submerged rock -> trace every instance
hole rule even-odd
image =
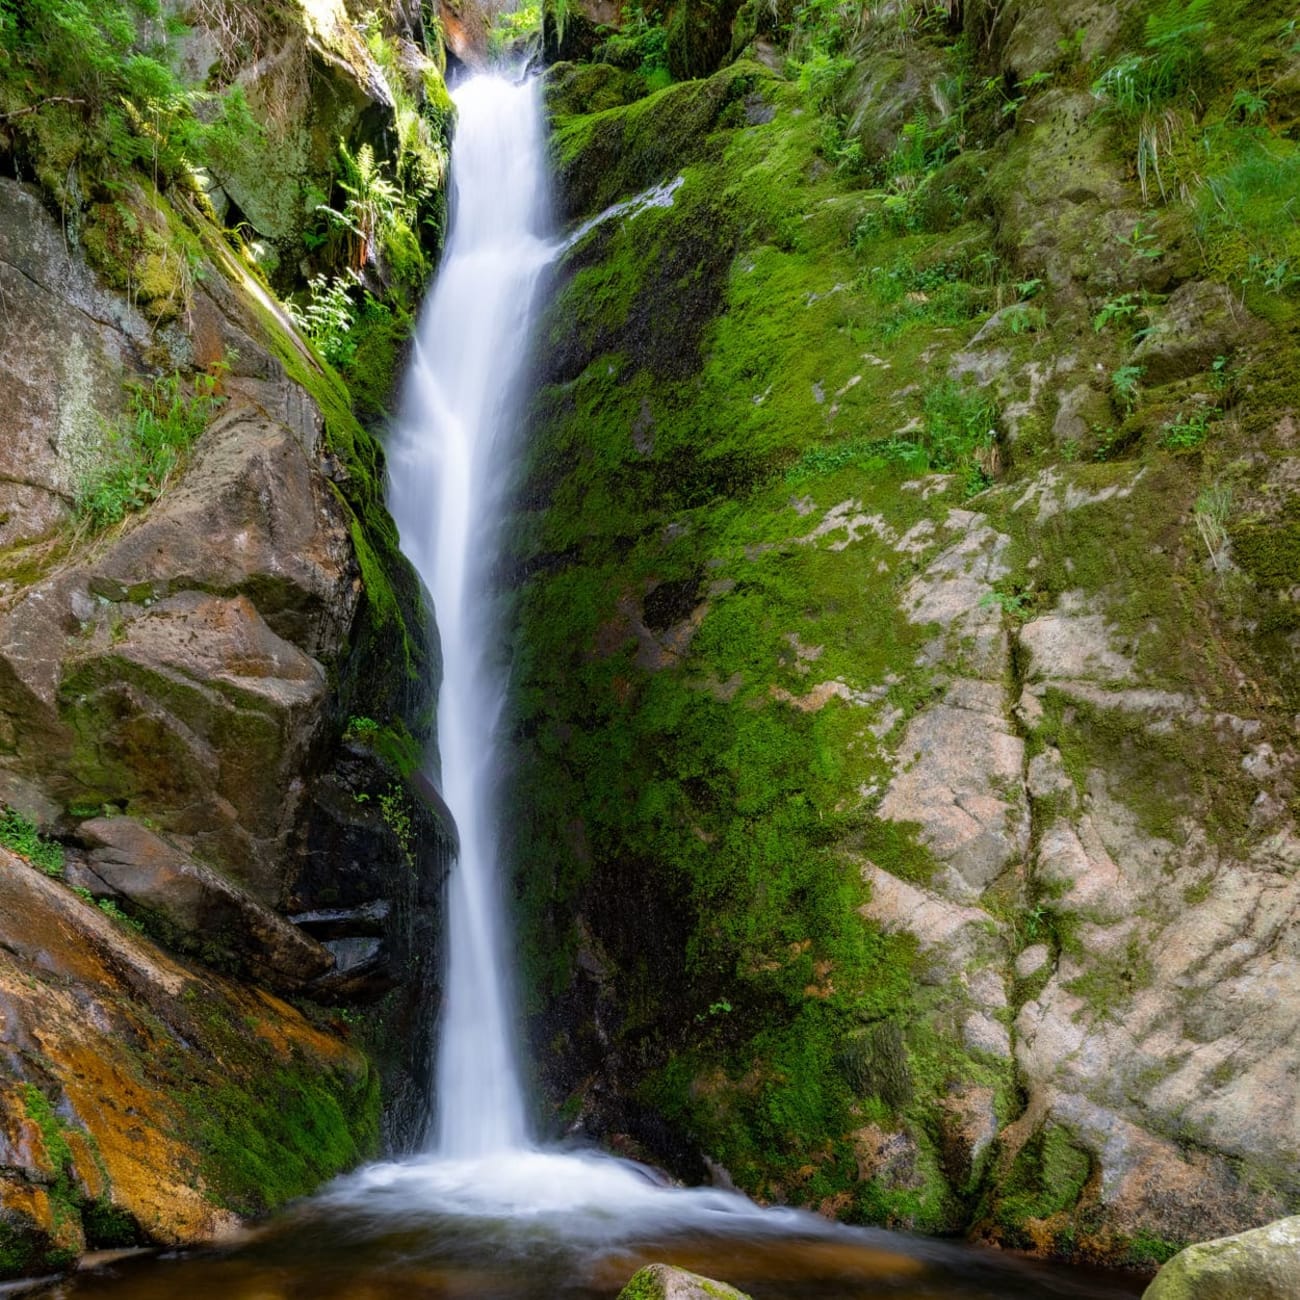
[[[1250,1231],[1189,1246],[1166,1264],[1143,1296],[1143,1300],[1300,1300],[1300,1217],[1290,1217]]]

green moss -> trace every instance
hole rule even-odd
[[[1075,1145],[1068,1131],[1056,1125],[1049,1125],[1032,1136],[1019,1153],[997,1189],[995,1215],[1009,1242],[1030,1245],[1032,1240],[1024,1233],[1028,1221],[1045,1219],[1075,1207],[1089,1177],[1091,1161],[1087,1153]]]
[[[299,1067],[271,1071],[249,1083],[195,1092],[188,1100],[212,1195],[223,1205],[242,1214],[260,1214],[313,1190],[336,1173],[354,1166],[377,1151],[380,1101],[378,1075],[368,1071],[359,1081],[328,1073],[323,1076]]]

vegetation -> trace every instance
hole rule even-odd
[[[27,861],[47,875],[57,877],[62,875],[64,867],[64,851],[62,845],[41,835],[33,822],[14,809],[5,809],[0,817],[0,844]]]
[[[7,134],[20,160],[67,209],[78,207],[81,177],[98,183],[140,168],[157,184],[173,183],[215,151],[255,148],[259,129],[237,88],[218,96],[183,85],[171,66],[167,42],[175,33],[155,0],[7,0],[0,8],[0,137]]]
[[[219,392],[221,366],[212,373],[198,375],[188,384],[178,372],[149,384],[132,386],[126,413],[107,433],[104,451],[99,463],[85,476],[77,492],[77,510],[94,529],[108,527],[157,500],[184,465],[188,452],[205,429],[213,413],[225,399]]]

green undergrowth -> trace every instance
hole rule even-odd
[[[15,809],[4,809],[0,817],[0,844],[29,862],[47,875],[57,877],[62,875],[64,867],[64,851],[62,845],[41,835],[33,822]]]
[[[29,3],[0,5],[0,149],[9,146],[60,204],[76,213],[84,178],[120,182],[134,169],[158,182],[183,179],[191,166],[223,152],[241,152],[255,146],[259,130],[238,87],[219,95],[185,84],[173,69],[167,43],[177,24],[152,0],[33,0]]]
[[[125,414],[107,431],[99,462],[85,476],[77,491],[77,511],[96,529],[104,528],[153,503],[183,468],[188,453],[224,399],[219,393],[220,369],[214,373],[200,373],[187,385],[179,373],[163,377],[150,384],[132,386]]]

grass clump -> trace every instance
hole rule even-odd
[[[219,375],[199,374],[189,386],[178,372],[147,385],[133,385],[127,409],[120,421],[108,431],[107,453],[101,463],[84,478],[77,492],[77,511],[95,530],[108,527],[157,500],[182,466],[189,451],[225,398],[218,394]]]
[[[14,809],[6,809],[0,817],[0,843],[52,878],[61,876],[64,869],[64,851],[62,845],[41,836],[34,823]]]

